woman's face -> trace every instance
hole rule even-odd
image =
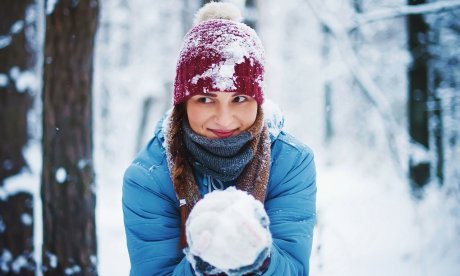
[[[224,138],[240,134],[243,131],[248,129],[255,121],[257,114],[257,103],[252,97],[242,94],[227,92],[211,92],[206,94],[196,95],[187,100],[186,105],[186,110],[190,126],[195,133],[210,138]]]

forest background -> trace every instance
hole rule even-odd
[[[311,275],[457,275],[460,270],[460,23],[460,0],[323,0],[232,0],[243,12],[247,24],[256,29],[265,47],[267,67],[265,89],[266,97],[277,104],[285,118],[285,129],[310,146],[315,153],[318,175],[318,215],[310,264]],[[145,0],[53,0],[1,0],[0,5],[0,275],[129,275],[129,266],[121,208],[121,191],[123,172],[136,154],[152,135],[156,122],[171,105],[171,95],[176,61],[183,37],[190,27],[195,11],[208,1],[194,0],[149,1]]]

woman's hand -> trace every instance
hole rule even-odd
[[[197,273],[216,274],[223,272],[229,275],[240,275],[257,271],[269,256],[272,242],[271,234],[268,228],[269,220],[262,204],[247,193],[233,188],[222,191],[215,191],[207,195],[195,205],[187,221],[186,229],[187,239],[189,247],[185,251],[188,259]]]

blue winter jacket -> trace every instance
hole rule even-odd
[[[128,248],[131,264],[131,275],[194,275],[193,269],[179,247],[180,225],[179,203],[173,188],[168,168],[164,146],[164,136],[161,123],[159,123],[154,136],[126,170],[123,185],[123,209]],[[283,131],[270,131],[271,145],[271,166],[266,198],[264,206],[270,220],[270,229],[273,240],[269,269],[263,275],[309,275],[309,264],[316,210],[316,176],[312,150]],[[206,178],[196,179],[202,193],[206,190],[202,188]],[[269,130],[272,125],[268,122]]]

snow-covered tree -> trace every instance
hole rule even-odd
[[[36,26],[34,8],[35,0],[19,1],[9,0],[0,2],[0,275],[7,275],[19,274],[24,275],[33,275],[35,270],[35,261],[33,257],[34,246],[33,231],[34,225],[33,206],[34,196],[28,191],[20,191],[12,193],[3,192],[5,179],[19,175],[28,169],[28,165],[24,155],[24,150],[29,139],[28,124],[28,114],[33,102],[33,96],[36,92],[34,70],[36,63],[37,50],[35,41],[36,37]]]
[[[93,154],[92,101],[93,57],[95,36],[99,15],[99,4],[98,0],[86,1],[47,1],[47,7],[44,62],[43,121],[43,158],[42,181],[43,223],[43,249],[42,253],[43,271],[44,275],[97,275],[97,251],[95,213],[96,196],[95,192]]]

